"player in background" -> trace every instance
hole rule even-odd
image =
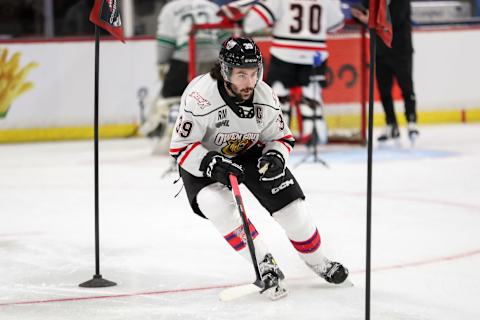
[[[174,0],[165,4],[158,17],[157,36],[157,62],[159,78],[163,83],[160,93],[148,112],[145,123],[140,127],[140,132],[149,137],[154,138],[155,142],[153,154],[167,154],[173,125],[176,119],[180,98],[188,83],[188,65],[189,57],[188,44],[189,34],[192,24],[207,23],[214,23],[220,20],[217,14],[219,7],[213,2],[206,0]],[[207,72],[217,59],[220,43],[217,31],[208,30],[197,32],[197,59],[199,63],[197,67],[199,71]]]
[[[325,120],[323,118],[321,88],[327,85],[325,74],[329,55],[326,42],[327,32],[336,32],[344,26],[344,16],[341,9],[341,3],[337,0],[272,0],[252,1],[240,0],[222,6],[222,13],[231,20],[243,20],[243,30],[248,34],[261,29],[272,28],[272,42],[270,67],[266,82],[273,88],[284,105],[284,109],[289,110],[289,89],[293,87],[302,87],[303,104],[315,109],[315,114],[320,118],[315,121],[320,142],[326,142],[327,137]]]
[[[305,196],[297,181],[286,165],[294,144],[294,140],[290,130],[284,121],[280,103],[275,93],[262,79],[263,66],[261,53],[256,44],[250,38],[230,38],[223,43],[218,62],[210,72],[196,77],[188,86],[181,98],[180,112],[171,141],[170,154],[176,158],[190,205],[196,214],[209,220],[232,247],[247,260],[251,261],[241,220],[230,190],[229,174],[233,173],[249,190],[284,230],[299,255],[314,272],[330,283],[340,284],[348,277],[348,270],[339,263],[330,261],[320,251],[320,236],[313,220],[304,207]],[[282,285],[283,274],[251,221],[249,221],[260,271],[271,297],[278,298],[288,293]],[[259,168],[267,168],[266,172]]]
[[[416,99],[413,82],[413,52],[411,14],[410,0],[399,0],[388,2],[393,31],[392,48],[387,47],[382,41],[377,41],[376,60],[376,73],[377,85],[385,114],[386,124],[385,132],[378,137],[378,141],[382,142],[391,139],[398,139],[400,136],[397,119],[394,108],[394,103],[392,95],[393,83],[395,77],[401,90],[405,109],[405,117],[407,124],[408,138],[414,143],[419,134],[416,124],[417,120],[416,103]],[[368,6],[368,1],[362,1],[365,6],[356,6],[351,8],[352,15],[364,24],[368,24],[368,11],[364,8]]]

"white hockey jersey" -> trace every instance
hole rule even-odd
[[[192,24],[211,23],[215,23],[221,20],[217,15],[219,10],[219,6],[212,2],[207,0],[177,0],[166,3],[157,19],[157,24],[158,64],[168,63],[171,58],[185,62],[189,62],[188,41]],[[218,42],[218,30],[206,30],[198,32],[196,37],[197,47],[197,62],[203,62],[216,61],[220,46]]]
[[[273,91],[267,84],[260,80],[255,89],[252,103],[248,106],[230,106],[222,96],[219,90],[219,86],[223,86],[223,82],[218,83],[208,73],[193,79],[182,96],[180,110],[172,137],[170,148],[170,154],[176,158],[179,166],[193,175],[200,177],[204,175],[199,169],[202,160],[209,151],[216,151],[227,157],[232,158],[244,152],[257,144],[264,145],[263,153],[270,149],[280,151],[286,162],[293,147],[294,139],[287,125],[284,121],[281,108],[277,97]]]
[[[312,65],[315,52],[320,52],[323,61],[327,59],[328,55],[326,41],[327,31],[332,32],[337,30],[344,26],[344,16],[341,10],[341,4],[339,0],[260,0],[253,5],[250,9],[244,20],[243,26],[246,33],[251,33],[257,30],[272,27],[273,42],[270,50],[272,55],[284,61],[291,63]]]

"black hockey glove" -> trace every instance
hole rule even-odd
[[[234,174],[237,178],[237,179],[240,184],[243,180],[244,171],[242,166],[233,162],[232,160],[224,156],[219,153],[214,151],[209,151],[202,161],[200,166],[200,170],[203,171],[204,176],[210,178],[227,186],[231,186],[229,179],[229,175],[230,173]]]
[[[269,181],[274,181],[274,184],[279,184],[282,182],[285,175],[285,161],[281,153],[275,150],[271,150],[266,152],[263,156],[259,158],[257,167],[258,167],[260,175],[260,181],[266,182]]]

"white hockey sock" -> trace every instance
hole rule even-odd
[[[320,235],[310,215],[304,210],[304,204],[302,199],[298,199],[285,207],[274,213],[273,217],[283,228],[294,247],[305,262],[310,265],[315,265],[324,264],[327,260],[321,252],[320,248],[321,242]]]
[[[197,202],[201,211],[211,222],[228,243],[243,257],[251,263],[251,258],[245,233],[243,229],[243,223],[229,189],[220,183],[214,183],[202,189],[197,196]],[[261,261],[268,251],[258,232],[249,219],[249,228],[253,239],[257,261]]]

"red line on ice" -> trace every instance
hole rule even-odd
[[[7,306],[37,304],[61,302],[72,302],[88,300],[123,298],[153,295],[173,294],[177,293],[188,292],[203,291],[226,288],[240,284],[228,284],[226,285],[220,285],[204,287],[179,289],[164,290],[156,291],[106,295],[93,296],[77,297],[52,299],[40,300],[9,302],[0,303],[0,307]],[[480,249],[476,249],[476,250],[438,258],[401,264],[372,268],[373,272],[378,271],[382,271],[420,266],[465,258],[480,254]],[[366,270],[356,270],[351,273],[362,273]]]

